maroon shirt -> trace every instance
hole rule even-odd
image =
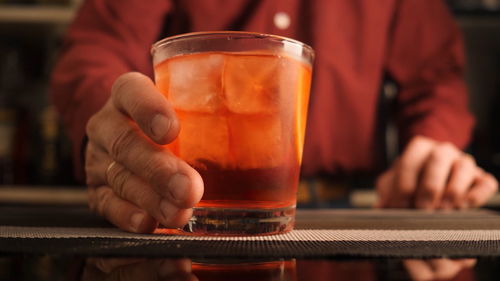
[[[423,135],[464,147],[469,140],[473,120],[467,109],[467,96],[463,78],[464,61],[461,36],[457,27],[444,4],[437,0],[189,0],[182,1],[166,0],[86,0],[67,35],[60,59],[53,75],[52,86],[53,99],[64,119],[73,142],[76,162],[81,172],[80,148],[85,132],[85,125],[90,116],[100,109],[109,97],[112,83],[119,75],[129,71],[138,71],[152,76],[152,67],[149,52],[152,43],[166,36],[193,31],[242,30],[275,34],[294,38],[310,45],[316,50],[316,58],[303,161],[303,174],[367,171],[375,168],[375,137],[377,105],[382,79],[387,74],[399,84],[396,116],[402,144],[415,135]]]

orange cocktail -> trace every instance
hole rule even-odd
[[[205,186],[203,198],[194,211],[194,215],[185,230],[199,234],[225,234],[229,235],[278,233],[290,230],[293,226],[296,197],[304,136],[311,75],[311,62],[282,48],[269,48],[258,44],[263,38],[256,39],[253,33],[219,33],[219,36],[242,36],[253,42],[254,48],[246,49],[242,47],[231,49],[221,47],[198,52],[191,52],[172,55],[155,62],[155,79],[160,90],[174,106],[181,125],[181,130],[177,139],[167,146],[172,152],[195,168],[202,176]],[[187,35],[187,40],[197,40],[211,35],[207,33]],[[304,47],[298,42],[290,40],[286,43]],[[181,36],[170,40],[186,40]]]

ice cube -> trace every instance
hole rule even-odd
[[[241,169],[252,169],[276,167],[283,164],[286,158],[286,151],[290,144],[286,134],[292,135],[292,130],[284,131],[281,123],[280,116],[276,114],[270,115],[241,115],[233,114],[229,119],[229,127],[231,142],[230,150],[234,156],[237,167]]]
[[[207,163],[215,164],[221,167],[227,167],[229,164],[229,143],[227,117],[221,116],[207,114],[190,113],[178,113],[181,124],[181,129],[178,138],[178,146],[179,156],[188,163],[197,168],[206,168]]]
[[[285,108],[290,108],[290,104],[294,99],[294,89],[296,88],[298,79],[298,62],[294,61],[289,58],[273,54],[238,54],[227,57],[223,80],[224,82],[224,93],[226,100],[226,106],[231,112],[240,113],[270,113],[277,112]]]
[[[174,58],[169,61],[169,65],[170,81],[169,85],[168,96],[175,108],[187,111],[206,112],[215,112],[220,108],[222,99],[222,73],[224,65],[224,56],[220,54],[195,54],[191,55],[187,55]]]

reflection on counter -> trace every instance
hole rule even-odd
[[[86,261],[82,277],[83,281],[98,280],[176,280],[223,281],[227,280],[254,281],[302,281],[313,280],[324,281],[361,280],[365,281],[386,280],[476,280],[474,272],[475,259],[461,259],[457,260],[445,259],[438,259],[420,260],[414,259],[381,261],[377,260],[302,260],[288,259],[252,261],[240,260],[200,260],[178,259],[127,259],[105,258],[91,258]]]
[[[314,259],[239,260],[235,259],[193,260],[186,258],[181,259],[141,258],[91,258],[54,256],[30,257],[11,256],[13,257],[0,257],[0,280],[27,280],[34,281],[63,280],[74,281],[79,280],[86,281],[113,280],[117,281],[140,280],[176,280],[223,281],[227,280],[250,281],[307,281],[311,280],[326,281],[360,280],[367,281],[390,280],[441,280],[468,281],[497,280],[500,272],[498,266],[499,258],[464,259],[453,260],[449,259],[428,259],[424,260],[410,259]]]
[[[313,280],[324,281],[361,280],[365,281],[376,280],[470,280],[490,280],[488,279],[476,279],[476,274],[474,270],[477,260],[473,259],[461,259],[457,260],[445,259],[435,259],[421,260],[415,259],[395,260],[301,260],[289,259],[254,261],[234,260],[226,260],[152,259],[118,259],[92,258],[87,260],[82,280],[191,280],[210,281],[214,280],[223,281],[228,280],[257,281],[302,281]]]
[[[193,280],[207,281],[211,280],[224,281],[236,280],[243,281],[259,280],[260,281],[292,281],[296,280],[295,268],[296,268],[295,260],[255,260],[249,261],[227,260],[201,260],[179,259],[148,259],[90,258],[86,262],[82,275],[81,281],[112,280]]]

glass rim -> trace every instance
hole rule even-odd
[[[151,55],[154,55],[155,51],[160,48],[166,45],[179,41],[215,36],[222,37],[232,36],[236,38],[263,39],[265,38],[274,40],[283,41],[297,45],[301,46],[305,50],[314,57],[315,53],[312,47],[298,40],[282,36],[271,34],[255,32],[245,31],[203,31],[201,32],[193,32],[180,34],[167,37],[156,42],[151,46]]]

